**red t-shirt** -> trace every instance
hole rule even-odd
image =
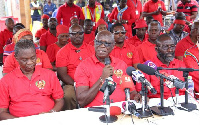
[[[38,32],[35,33],[35,37],[36,37],[40,38],[42,34],[43,34],[47,31],[48,31],[48,29],[46,30],[45,28],[42,28],[36,31]]]
[[[58,41],[57,37],[56,37],[51,33],[49,32],[51,31],[48,31],[44,33],[40,38],[39,42],[40,46],[46,46],[47,47],[52,44]]]
[[[94,55],[94,47],[91,47],[93,46],[86,44],[83,40],[83,45],[79,48],[77,48],[70,43],[69,43],[59,50],[56,57],[56,67],[67,67],[67,73],[73,80],[74,78],[74,74],[76,69],[80,62],[81,62],[88,57],[90,57],[93,53]]]
[[[140,17],[140,13],[142,13],[142,5],[140,0],[127,0],[127,6],[131,8],[133,15],[134,13],[135,20],[139,19]]]
[[[56,57],[57,53],[61,48],[55,43],[50,45],[47,47],[47,48],[46,52],[48,56],[51,63],[56,61]]]
[[[118,58],[122,60],[129,66],[133,66],[133,64],[135,64],[140,63],[140,62],[137,50],[136,49],[132,44],[130,44],[128,40],[125,40],[124,42],[124,46],[122,48],[115,46],[111,53],[109,54],[112,55],[114,57]]]
[[[44,51],[36,49],[36,54],[37,58],[36,62],[36,66],[39,67],[50,69],[52,69],[52,66],[47,55]],[[14,52],[12,53],[8,56],[7,57],[4,64],[3,69],[3,73],[8,73],[12,71],[16,68],[19,67],[19,64],[14,56]]]
[[[43,112],[47,112],[51,110],[54,106],[55,104],[54,100],[63,98],[64,94],[58,79],[55,73],[49,70],[37,67],[36,67],[31,79],[30,81],[25,75],[24,75],[20,69],[21,68],[17,68],[8,74],[3,77],[0,81],[0,92],[3,94],[0,94],[0,108],[9,108],[9,110],[10,114],[17,117],[21,117],[33,115],[36,115]]]
[[[155,49],[156,44],[154,44],[150,42],[147,40],[146,41],[142,43],[142,44],[135,48],[139,51],[138,52],[140,60],[140,63],[142,63],[148,60],[152,60],[150,59],[157,57],[157,53]]]
[[[183,60],[187,68],[190,68],[199,69],[199,50],[197,46],[195,44],[194,46],[190,48],[185,51]],[[194,86],[195,92],[199,93],[199,71],[195,71],[193,72],[189,72],[189,75],[193,77],[192,78],[194,82]]]
[[[148,39],[147,36],[147,34],[146,34],[144,39],[143,40],[142,42],[140,39],[136,36],[138,35],[133,36],[133,37],[128,39],[130,44],[134,45],[136,47],[140,45]]]
[[[93,31],[89,34],[85,34],[84,32],[84,42],[88,44],[90,44],[92,40],[93,42],[95,38],[95,32]]]
[[[160,0],[157,1],[156,3],[151,0],[150,0],[146,2],[143,7],[143,12],[149,13],[152,12],[157,11],[158,7],[162,7],[160,8],[164,11],[166,11],[166,8],[164,2]],[[159,15],[152,15],[154,19],[159,21],[161,24],[162,27],[163,25],[162,16],[161,12]]]
[[[74,76],[76,84],[76,88],[80,87],[81,86],[89,86],[90,89],[100,77],[105,66],[105,65],[98,60],[95,55],[92,56],[86,59],[78,65],[77,69]],[[127,66],[125,62],[117,58],[110,56],[111,60],[111,66],[114,68],[113,71],[114,72],[112,77],[114,82],[116,82],[117,85],[115,91],[110,95],[110,99],[114,101],[112,102],[116,102],[125,101],[125,94],[120,85],[120,80],[121,76],[126,74],[126,70]],[[103,100],[104,93],[103,93],[99,91],[96,96],[92,102],[85,106],[86,107],[96,106],[103,105]],[[135,90],[135,88],[132,89]]]
[[[0,32],[0,53],[3,53],[3,48],[5,45],[7,41],[8,40],[12,38],[13,36],[13,32],[9,31],[8,29],[4,29],[4,30]]]
[[[196,1],[196,0],[193,1],[193,0],[189,3],[186,3],[185,5],[181,2],[178,3],[177,8],[177,12],[182,12],[189,16],[193,15],[192,14],[192,12],[197,12],[198,10],[198,6],[199,6],[197,2]]]
[[[74,16],[75,15],[77,15],[78,19],[80,19],[84,20],[84,18],[81,8],[78,6],[73,4],[73,6],[71,7],[68,6],[66,2],[65,4],[59,7],[58,10],[56,18],[57,18],[58,24],[62,23],[61,22],[61,18],[63,21],[63,25],[69,26],[70,24],[70,18]]]
[[[151,98],[160,98],[160,78],[159,78],[154,75],[149,75],[145,74],[145,76],[155,89],[156,89],[157,93],[158,94],[153,95],[149,90],[149,92],[148,96]],[[175,59],[174,60],[170,62],[169,66],[168,66],[164,64],[156,57],[157,58],[155,58],[151,60],[157,67],[170,68],[180,68],[180,67],[184,68],[185,66],[185,65],[182,61]],[[183,74],[183,72],[182,71],[174,70],[161,70],[158,72],[163,73],[170,75],[173,75],[183,81],[184,81]],[[167,98],[171,97],[171,93],[169,88],[164,85],[164,99],[169,99]],[[136,86],[137,91],[140,91],[141,89],[141,83],[137,83]],[[179,92],[180,95],[184,95],[185,94],[183,90],[180,89]],[[175,88],[171,88],[173,96],[175,96]]]
[[[195,45],[191,40],[189,35],[187,36],[178,42],[176,46],[175,52],[175,56],[183,56],[185,51],[191,47]]]
[[[11,43],[11,44],[5,46],[3,56],[3,63],[4,63],[7,56],[8,56],[13,52],[14,52],[15,43]],[[38,45],[36,44],[34,44],[36,49],[39,49]]]

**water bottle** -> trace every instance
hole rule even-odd
[[[190,101],[193,100],[193,97],[194,97],[194,82],[193,83],[192,76],[188,76],[188,90],[190,92],[190,94],[188,93],[188,100],[190,100]],[[190,94],[192,94],[190,95]],[[191,96],[191,95],[193,95]],[[193,97],[192,97],[193,96]]]

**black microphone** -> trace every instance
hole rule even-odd
[[[149,75],[155,75],[155,76],[163,78],[173,82],[173,85],[177,88],[181,89],[185,87],[185,82],[182,81],[178,79],[172,79],[160,73],[153,68],[143,64],[138,64],[137,67],[138,69],[145,73]]]

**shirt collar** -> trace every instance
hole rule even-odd
[[[167,65],[162,63],[160,60],[161,59],[158,59],[157,55],[154,59],[153,57],[153,62],[156,62],[157,64],[156,63],[157,67],[167,67],[175,66],[176,62],[175,64],[175,59],[174,59],[170,62],[169,66],[167,66]]]
[[[20,68],[20,66],[19,66],[15,69],[16,71],[16,73],[15,73],[17,77],[22,78],[22,77],[26,77],[22,72]],[[35,66],[35,70],[33,74],[31,79],[35,78],[36,76],[40,76],[41,74],[39,68],[40,67]]]
[[[89,9],[95,9],[97,7],[97,5],[95,5],[95,7],[94,8],[93,7],[89,7],[89,5],[87,6]],[[95,3],[96,4],[96,3]]]
[[[184,38],[190,43],[194,45],[195,45],[192,41],[190,37],[190,35],[189,35]]]
[[[65,7],[69,7],[71,6],[68,6],[67,1],[65,4]],[[74,3],[73,5],[71,7],[74,7]]]
[[[122,48],[126,48],[127,47],[127,43],[125,39],[124,42],[124,44]],[[121,48],[115,45],[114,48],[114,49],[117,48]]]
[[[70,42],[71,43],[68,43],[71,49],[74,50],[80,50],[86,48],[86,44],[83,40],[83,45],[82,43],[81,47],[77,48]]]
[[[150,42],[149,41],[147,38],[146,43],[148,46],[155,46],[157,45]]]

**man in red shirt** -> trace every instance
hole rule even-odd
[[[117,102],[124,101],[125,99],[125,94],[120,85],[120,78],[124,75],[126,74],[126,70],[127,66],[125,62],[121,60],[110,55],[111,52],[114,47],[115,42],[114,41],[114,36],[108,31],[102,31],[97,34],[95,42],[95,53],[93,56],[89,57],[79,64],[77,68],[74,76],[76,84],[76,91],[77,99],[80,105],[80,107],[87,107],[103,105],[103,99],[104,93],[100,92],[99,90],[105,79],[111,76],[112,76],[113,80],[113,81],[117,83],[116,89],[115,90],[110,97],[110,98],[113,102]],[[131,99],[134,99],[134,97],[138,96],[137,91],[136,93],[135,88],[132,88],[134,92],[131,92]],[[111,64],[105,65],[105,58],[110,58],[111,62]]]
[[[136,21],[135,24],[136,26],[133,28],[136,29],[136,35],[131,38],[128,39],[130,44],[132,44],[136,47],[143,43],[143,42],[147,40],[147,36],[146,33],[147,29],[147,25],[145,21],[146,20],[140,19]]]
[[[197,2],[195,1],[197,0],[182,0],[180,1],[182,2],[178,3],[177,8],[177,12],[184,12],[188,17],[189,15],[190,21],[194,20],[197,16],[198,12],[198,6],[199,6]]]
[[[196,44],[198,45],[195,45],[185,51],[184,55],[183,60],[187,68],[190,68],[199,69],[199,49],[198,47],[199,43]],[[195,93],[199,93],[199,71],[195,71],[193,72],[189,72],[189,75],[193,77],[192,78],[194,82],[194,87]]]
[[[55,73],[47,69],[36,67],[36,52],[34,44],[31,40],[20,40],[15,47],[15,56],[20,66],[21,67],[17,68],[12,72],[3,77],[0,81],[0,120],[12,119],[12,118],[29,116],[32,115],[36,115],[44,113],[56,112],[61,111],[64,104],[63,97],[63,91]]]
[[[0,64],[3,60],[3,51],[4,53],[3,47],[5,46],[7,41],[13,37],[13,33],[14,21],[12,18],[7,18],[5,21],[6,29],[4,29],[4,30],[0,32]]]
[[[155,47],[157,54],[157,56],[151,60],[157,67],[170,68],[174,68],[185,67],[185,64],[181,61],[174,58],[175,47],[175,41],[167,34],[163,34],[159,36],[156,42],[156,47]],[[160,79],[157,77],[153,75],[147,75],[147,78],[154,88],[155,88],[157,92],[158,93],[154,95],[151,93],[149,93],[149,97],[152,98],[160,98]],[[178,77],[177,78],[184,81],[183,74],[183,72],[182,71],[174,70],[160,70],[159,72],[169,77],[172,76]],[[172,92],[172,96],[170,90],[167,86],[173,83],[168,84],[168,81],[165,81],[164,84],[164,99],[168,99],[170,97],[175,96],[175,87],[171,88],[170,86]],[[136,84],[138,91],[141,89],[141,84]],[[184,90],[181,90],[180,88],[179,93],[180,95],[184,95]]]
[[[189,35],[184,38],[180,41],[178,43],[176,46],[175,53],[175,57],[180,60],[183,60],[183,56],[185,51],[189,48],[195,45],[196,45],[196,44],[199,40],[199,21],[195,21],[192,26],[191,29],[191,31]]]
[[[157,20],[153,20],[152,23],[151,21],[148,27],[148,36],[149,36],[147,40],[137,47],[135,48],[137,48],[140,60],[140,63],[142,63],[148,60],[150,60],[155,57],[156,57],[157,53],[155,50],[156,42],[156,40],[160,34],[161,30],[161,26],[159,22]]]
[[[42,34],[44,34],[47,30],[48,32],[49,27],[48,29],[48,22],[49,16],[45,14],[43,14],[43,16],[41,18],[43,26],[43,27],[36,32],[35,36],[36,40],[39,40]]]
[[[63,83],[65,85],[63,89],[64,91],[64,97],[65,103],[64,110],[71,110],[77,108],[77,104],[76,97],[74,89],[74,74],[76,69],[80,62],[81,62],[85,59],[90,56],[94,53],[94,47],[93,47],[90,45],[86,44],[86,43],[84,40],[84,35],[83,28],[79,25],[72,25],[74,26],[70,27],[69,31],[71,42],[58,51],[56,58],[56,62],[57,72],[60,79]]]
[[[151,15],[153,16],[154,20],[158,20],[161,24],[162,27],[163,25],[162,15],[166,16],[167,15],[176,13],[174,11],[170,12],[167,12],[165,6],[164,2],[160,0],[150,0],[146,2],[143,7],[143,17],[145,17]]]
[[[112,55],[114,57],[118,58],[124,61],[127,65],[128,66],[135,66],[133,67],[137,68],[137,64],[140,63],[140,62],[137,50],[136,49],[132,44],[130,44],[129,40],[125,40],[125,36],[126,32],[124,27],[121,23],[117,23],[112,26],[111,31],[113,33],[115,41],[115,45],[111,53],[109,54]]]
[[[87,42],[85,43],[90,44],[90,42],[93,42],[95,38],[95,33],[96,32],[92,31],[93,27],[93,23],[90,19],[86,19],[85,21],[84,19],[84,42]]]
[[[80,20],[80,24],[83,25],[84,16],[83,15],[81,8],[73,3],[75,1],[73,0],[66,0],[66,3],[58,8],[57,16],[56,17],[58,21],[58,24],[62,23],[61,22],[61,18],[63,22],[63,25],[69,26],[70,24],[70,18],[76,15],[79,20]]]
[[[56,32],[56,27],[58,23],[57,24],[57,19],[52,17],[48,20],[48,24],[49,30],[42,35],[39,41],[40,47],[40,49],[46,52],[46,48],[50,45],[56,42],[57,42],[57,38],[56,36],[57,30]]]

